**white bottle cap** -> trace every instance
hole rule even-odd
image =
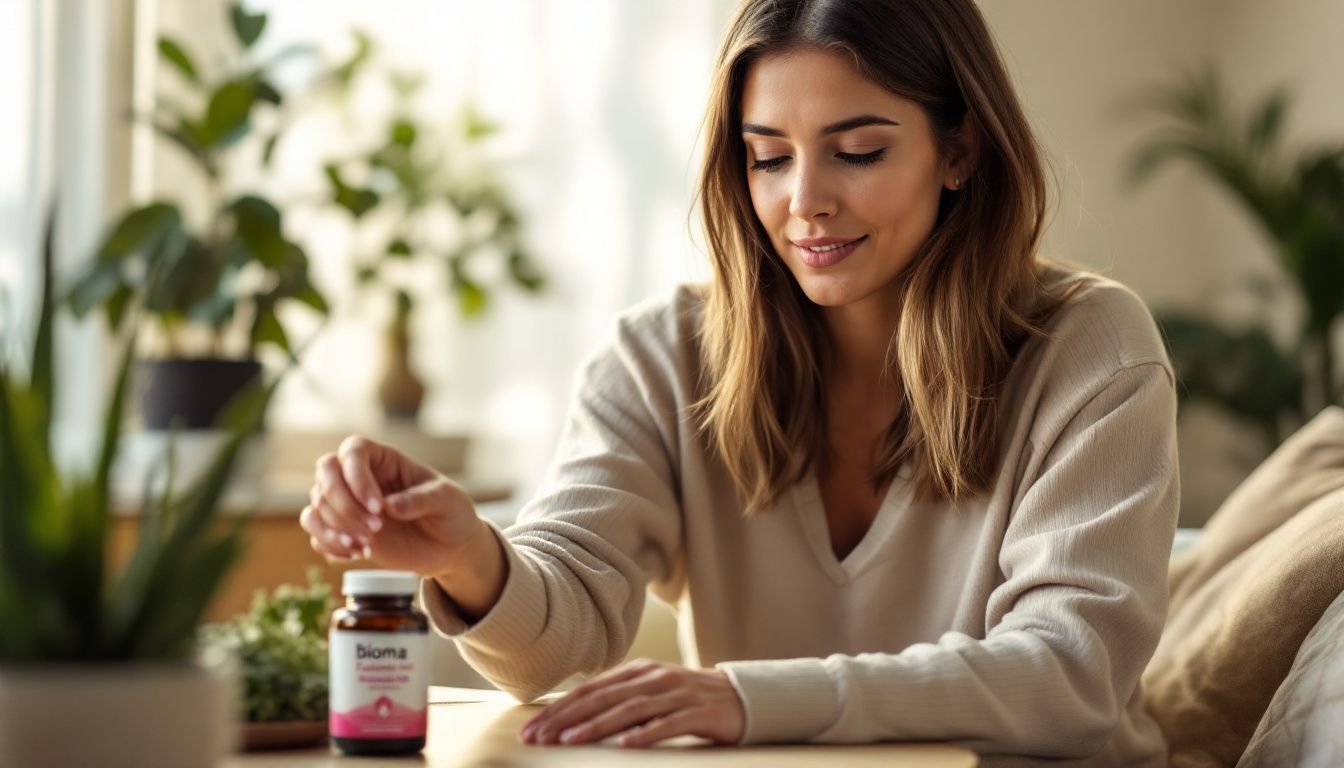
[[[419,585],[419,578],[414,572],[393,570],[364,569],[346,571],[343,576],[342,590],[345,595],[414,595]]]

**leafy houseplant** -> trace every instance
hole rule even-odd
[[[417,303],[444,294],[454,296],[462,317],[470,320],[486,314],[494,288],[511,285],[533,295],[545,289],[545,276],[524,247],[520,215],[502,184],[483,160],[483,144],[498,130],[468,106],[457,125],[444,130],[416,117],[413,100],[423,81],[417,74],[392,73],[383,75],[395,95],[395,107],[382,132],[383,139],[367,151],[326,164],[330,204],[348,213],[357,225],[379,219],[385,236],[353,255],[357,285],[365,291],[382,291],[392,295],[394,311],[386,333],[386,370],[379,392],[385,416],[414,419],[425,391],[409,364],[411,319]],[[367,35],[356,33],[356,52],[332,71],[339,94],[347,94],[357,79],[368,76],[375,48]],[[416,268],[438,268],[440,277],[425,280]]]
[[[142,407],[148,427],[163,430],[179,418],[186,429],[209,428],[227,401],[261,373],[256,348],[268,343],[293,356],[289,337],[276,312],[283,302],[298,302],[325,314],[326,302],[309,280],[307,255],[299,245],[284,235],[282,214],[275,204],[258,194],[228,192],[225,172],[230,158],[267,117],[275,121],[284,98],[271,81],[271,70],[283,56],[260,62],[252,51],[266,24],[265,14],[249,14],[236,4],[230,10],[232,29],[244,55],[218,77],[206,78],[185,46],[166,36],[159,39],[160,60],[174,70],[193,103],[182,105],[161,97],[147,119],[155,131],[185,153],[205,181],[209,199],[206,221],[191,222],[177,202],[157,201],[129,210],[111,227],[90,267],[74,282],[67,298],[79,317],[101,305],[112,328],[119,328],[132,297],[142,297],[144,310],[153,317],[168,350],[167,358],[146,363],[147,381]],[[278,125],[263,138],[262,164],[268,164],[282,130]],[[192,335],[205,338],[201,348],[192,349]]]
[[[1306,309],[1295,339],[1286,348],[1278,345],[1264,324],[1234,331],[1187,311],[1158,313],[1182,384],[1182,398],[1208,400],[1258,428],[1270,449],[1324,406],[1341,401],[1340,369],[1334,355],[1337,321],[1344,310],[1344,146],[1314,148],[1287,159],[1279,147],[1282,122],[1290,101],[1284,90],[1272,91],[1244,121],[1232,115],[1217,77],[1210,71],[1153,92],[1147,106],[1167,120],[1167,126],[1138,150],[1132,160],[1133,178],[1142,182],[1158,167],[1178,158],[1191,163],[1221,185],[1253,216],[1275,245],[1277,262]]]
[[[193,656],[195,635],[202,613],[241,551],[240,527],[220,528],[218,506],[244,438],[259,427],[273,387],[254,387],[225,415],[231,434],[199,481],[179,497],[145,495],[135,547],[123,567],[109,561],[111,530],[111,469],[119,444],[133,341],[127,341],[101,428],[102,440],[91,469],[65,469],[58,462],[51,445],[55,382],[52,285],[52,224],[48,224],[37,335],[25,377],[11,360],[0,363],[0,605],[0,765],[86,765],[171,766],[208,764],[229,747],[230,680],[218,667]]]
[[[328,706],[328,661],[326,635],[327,620],[335,606],[330,586],[321,581],[319,569],[309,570],[307,587],[280,585],[270,595],[258,589],[249,611],[225,623],[206,626],[203,635],[210,644],[225,649],[239,660],[244,690],[245,743],[249,748],[295,746],[326,738]]]

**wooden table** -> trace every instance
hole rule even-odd
[[[975,768],[979,757],[964,748],[941,744],[890,744],[851,746],[714,747],[690,738],[671,740],[654,749],[638,750],[607,746],[566,747],[521,745],[517,735],[522,726],[541,706],[519,705],[503,692],[434,686],[430,691],[429,734],[424,753],[406,758],[345,758],[325,748],[298,751],[237,754],[224,762],[225,768],[314,768],[332,766],[357,767],[423,765],[432,768],[524,768],[528,767],[615,768],[710,766],[754,766],[758,768],[821,767],[826,766],[902,768]]]

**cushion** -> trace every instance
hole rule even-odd
[[[1302,768],[1336,768],[1344,764],[1344,662],[1344,594],[1340,594],[1305,639],[1286,678],[1277,690],[1236,768],[1282,768],[1287,765]]]
[[[1213,517],[1197,544],[1172,564],[1172,597],[1163,637],[1144,676],[1145,704],[1168,738],[1171,768],[1233,767],[1241,757],[1279,685],[1283,682],[1304,638],[1344,588],[1344,428],[1344,410],[1329,408],[1289,439],[1236,490]]]

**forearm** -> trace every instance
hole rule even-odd
[[[862,743],[891,740],[957,741],[979,751],[1068,758],[1090,755],[1105,744],[1118,721],[1127,693],[1115,691],[1108,676],[1096,673],[1109,665],[1103,648],[1092,646],[1084,658],[1060,650],[1033,633],[1013,632],[988,642],[950,633],[935,644],[919,644],[900,654],[836,655],[824,658],[721,663],[741,693],[749,716],[745,742]]]
[[[643,579],[639,567],[591,532],[549,521],[510,530],[507,535],[488,527],[504,560],[502,587],[485,612],[473,618],[466,614],[467,606],[457,604],[455,576],[447,573],[448,585],[438,577],[425,580],[421,600],[438,632],[456,641],[464,659],[496,685],[526,702],[547,692],[574,673],[592,673],[618,663],[623,658],[641,616],[644,598]]]
[[[477,534],[470,539],[452,559],[454,566],[448,570],[434,575],[433,579],[455,605],[462,618],[468,623],[474,623],[489,612],[498,600],[508,577],[508,564],[501,544],[487,524],[481,521]]]

